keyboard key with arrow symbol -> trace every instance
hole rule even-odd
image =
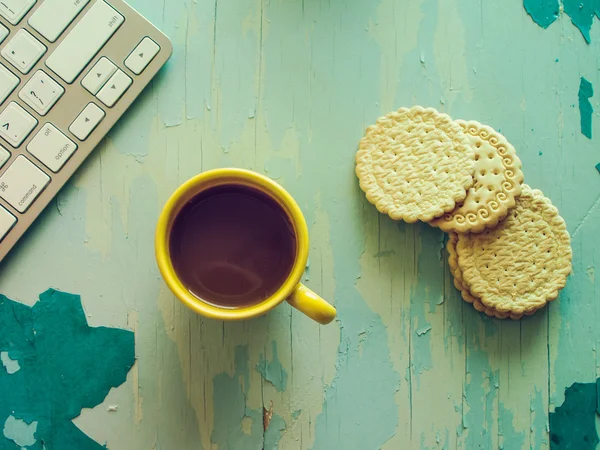
[[[100,91],[97,95],[97,98],[110,108],[114,106],[121,97],[122,97],[132,84],[132,79],[121,70],[117,70],[105,86]]]
[[[160,46],[149,37],[145,37],[127,58],[125,61],[125,66],[135,74],[140,75],[146,68],[160,51]]]
[[[117,70],[117,66],[106,57],[102,57],[92,68],[82,81],[82,86],[93,95],[96,95]]]
[[[106,115],[104,111],[94,103],[89,103],[70,126],[69,131],[80,140],[84,141],[100,123]]]

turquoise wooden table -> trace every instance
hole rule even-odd
[[[547,30],[533,22],[520,0],[500,2],[473,0],[132,0],[131,4],[171,36],[176,50],[170,62],[2,265],[0,285],[5,295],[31,305],[48,286],[81,295],[89,323],[134,330],[137,360],[124,385],[111,391],[105,402],[74,421],[87,435],[114,450],[269,449],[548,449],[550,444],[551,413],[564,402],[566,388],[576,382],[594,383],[599,376],[600,286],[594,270],[600,258],[600,175],[594,166],[600,162],[600,116],[592,113],[592,140],[581,133],[580,114],[586,114],[588,96],[578,97],[582,76],[600,90],[600,22],[592,26],[589,45],[564,12]],[[558,300],[530,318],[515,322],[488,319],[463,302],[452,284],[443,247],[444,234],[428,226],[392,222],[367,203],[354,175],[354,155],[365,128],[390,110],[415,104],[435,107],[457,118],[474,119],[499,129],[513,143],[523,161],[527,184],[543,190],[561,210],[572,236],[574,272]],[[293,194],[306,214],[312,241],[305,283],[337,306],[340,320],[321,327],[287,305],[256,321],[226,324],[198,317],[179,304],[162,283],[153,256],[153,231],[161,207],[177,185],[203,170],[226,166],[250,168],[274,178]],[[588,99],[595,112],[600,110],[600,94]]]

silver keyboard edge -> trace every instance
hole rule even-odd
[[[11,158],[0,168],[0,176],[9,168],[19,155],[25,155],[30,162],[51,178],[51,181],[25,214],[21,214],[0,197],[0,205],[17,218],[17,222],[0,243],[0,263],[81,165],[170,58],[173,51],[172,43],[163,33],[123,0],[95,0],[86,5],[76,18],[65,30],[55,42],[49,42],[28,24],[28,20],[43,3],[39,0],[15,27],[1,16],[0,23],[10,30],[10,34],[0,46],[0,52],[19,29],[25,29],[48,48],[47,52],[32,68],[25,76],[1,57],[0,62],[21,80],[19,84],[0,106],[2,112],[13,100],[38,120],[38,124],[23,142],[17,150],[0,138],[0,144],[11,153]],[[66,83],[50,69],[46,66],[45,61],[62,42],[92,6],[99,1],[105,1],[125,17],[125,21],[112,37],[93,58],[72,84]],[[106,106],[83,87],[81,81],[89,71],[102,57],[106,57],[127,75],[134,80],[132,85],[112,108]],[[42,127],[49,121],[78,145],[78,149],[58,173],[54,173],[27,151],[27,146]],[[40,68],[67,90],[64,95],[46,116],[41,116],[20,99],[18,93],[24,85]],[[69,126],[91,101],[106,111],[106,117],[85,141],[81,141],[69,132]],[[161,47],[159,52],[139,76],[134,73],[125,66],[124,62],[144,37],[149,37]]]

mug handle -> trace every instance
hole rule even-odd
[[[336,316],[336,309],[315,293],[300,283],[288,299],[288,301],[292,306],[320,324],[326,325],[334,320]]]

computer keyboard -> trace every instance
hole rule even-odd
[[[170,57],[173,48],[167,37],[122,0],[0,0],[0,262],[65,183]]]

